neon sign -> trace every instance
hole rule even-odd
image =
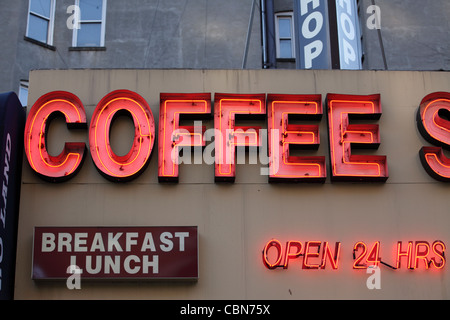
[[[419,109],[417,113],[417,125],[420,132],[425,139],[437,147],[423,147],[420,151],[420,158],[423,166],[428,174],[434,178],[445,182],[450,181],[450,159],[444,155],[443,148],[450,149],[450,122],[448,116],[450,113],[450,93],[442,92],[437,92],[428,95],[421,101]]]
[[[328,116],[330,144],[330,155],[332,175],[331,179],[337,181],[347,180],[386,181],[388,177],[388,170],[385,156],[352,155],[351,148],[378,148],[380,142],[380,138],[378,125],[368,124],[351,124],[350,119],[377,119],[381,116],[380,95],[363,96],[349,95],[330,94],[327,96],[328,110]]]
[[[238,95],[228,94],[215,94],[215,99],[214,126],[219,134],[215,142],[216,143],[215,180],[218,181],[233,182],[235,178],[235,148],[238,146],[259,146],[261,142],[258,134],[260,127],[239,126],[235,125],[236,117],[252,115],[254,117],[265,116],[266,110],[265,95],[261,94],[255,95],[248,95],[242,94]]]
[[[323,242],[323,251],[320,250],[322,243],[321,241],[307,241],[304,245],[299,241],[287,241],[284,252],[283,251],[283,247],[280,241],[276,239],[272,239],[266,243],[262,253],[263,261],[264,265],[269,269],[274,269],[281,267],[288,270],[289,261],[302,257],[302,269],[325,269],[327,261],[331,261],[331,269],[338,269],[338,265],[341,247],[341,243],[336,241],[334,251],[333,252],[328,242]],[[270,252],[273,247],[276,252],[276,259],[271,258],[272,254]],[[295,251],[293,252],[292,247]]]
[[[211,99],[210,94],[161,94],[159,126],[159,168],[158,173],[159,181],[178,182],[178,147],[201,147],[205,146],[205,141],[204,137],[205,127],[187,126],[180,126],[180,116],[195,116],[199,117],[211,114]]]
[[[268,94],[268,101],[269,108],[268,113],[269,147],[269,171],[270,169],[269,181],[313,181],[324,182],[326,175],[325,156],[307,157],[295,157],[290,155],[290,148],[305,149],[317,149],[320,143],[319,129],[318,125],[308,125],[290,124],[288,119],[312,120],[319,121],[323,113],[321,95],[280,95]],[[274,145],[280,144],[279,152],[275,152]]]
[[[63,150],[58,156],[52,156],[47,152],[46,135],[46,129],[53,118],[59,115],[63,115],[69,129],[86,128],[86,114],[83,106],[80,100],[74,95],[68,92],[56,91],[44,95],[39,98],[30,110],[25,126],[24,143],[25,152],[28,162],[34,171],[43,179],[53,182],[59,182],[67,180],[74,176],[80,168],[86,154],[86,147],[84,143],[66,142]]]
[[[260,147],[266,142],[261,133],[264,129],[258,125],[243,126],[236,123],[242,119],[259,119],[267,117],[268,167],[268,182],[325,182],[327,174],[324,156],[293,156],[290,152],[295,149],[317,149],[320,144],[319,126],[315,123],[309,124],[300,124],[295,121],[320,121],[323,113],[321,95],[255,94],[231,94],[215,93],[214,98],[214,148],[215,182],[234,182],[236,147]],[[106,95],[95,108],[89,127],[89,150],[96,169],[108,180],[119,182],[133,180],[145,170],[150,160],[155,140],[155,123],[152,112],[147,102],[137,93],[126,90],[116,90]],[[377,149],[380,144],[380,132],[378,124],[356,123],[352,120],[378,120],[381,115],[380,95],[354,95],[328,94],[326,98],[330,159],[330,181],[356,181],[385,182],[388,178],[387,156],[381,155],[352,154],[354,148]],[[25,153],[31,168],[42,178],[51,182],[61,182],[70,179],[81,169],[87,150],[84,142],[66,142],[64,149],[58,156],[50,155],[47,150],[46,139],[48,125],[55,116],[63,115],[69,129],[87,127],[86,114],[82,103],[72,92],[54,91],[46,94],[39,98],[30,110],[25,127]],[[160,104],[158,148],[158,178],[160,182],[178,182],[178,158],[180,148],[201,148],[206,146],[206,127],[202,125],[187,126],[182,123],[183,118],[198,119],[211,118],[212,106],[211,93],[178,94],[174,93],[160,93]],[[423,147],[420,152],[420,158],[426,171],[434,178],[443,181],[450,181],[450,159],[443,154],[442,148],[450,149],[450,121],[446,119],[450,111],[450,93],[438,92],[426,96],[420,105],[417,117],[419,130],[426,139],[437,146]],[[119,114],[126,114],[132,119],[135,129],[132,147],[126,155],[118,157],[110,147],[109,132],[112,123]]]
[[[101,100],[94,111],[89,130],[89,142],[92,159],[96,167],[101,174],[108,179],[114,181],[127,181],[132,179],[139,175],[148,165],[155,138],[155,126],[153,116],[150,108],[145,100],[140,96],[133,92],[125,90],[118,90],[110,93]],[[130,116],[134,123],[135,131],[132,146],[128,154],[121,156],[116,155],[110,146],[109,135],[111,124],[115,117],[121,113]]]
[[[356,270],[361,269],[366,269],[370,266],[378,266],[382,264],[392,269],[408,269],[412,270],[421,269],[434,269],[438,270],[443,269],[446,263],[446,259],[445,255],[446,247],[442,241],[437,240],[430,244],[428,241],[411,241],[405,246],[402,241],[399,241],[392,251],[392,258],[395,263],[388,263],[381,258],[381,243],[377,241],[370,245],[360,240],[354,244],[352,252],[353,260],[352,268]],[[334,248],[328,241],[309,241],[303,242],[296,240],[288,240],[284,246],[279,239],[271,239],[264,246],[262,253],[262,260],[263,264],[267,269],[272,270],[279,268],[286,269],[297,260],[296,269],[300,263],[303,269],[327,269],[327,261],[331,269],[335,270],[339,269],[339,265],[342,254],[342,246],[340,242],[335,242]]]

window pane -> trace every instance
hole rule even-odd
[[[81,27],[78,31],[77,36],[77,46],[83,46],[87,47],[100,46],[101,30],[101,23],[83,23],[82,22]]]
[[[39,14],[48,18],[50,18],[50,12],[51,0],[30,0],[30,10],[35,13]]]
[[[30,14],[29,18],[28,33],[28,37],[35,39],[44,43],[47,43],[48,21]]]
[[[102,4],[103,0],[80,0],[81,21],[82,20],[102,20]]]
[[[291,19],[287,18],[280,18],[279,21],[279,34],[280,38],[291,38]]]
[[[292,58],[292,49],[291,40],[280,40],[280,49],[279,47],[280,58]]]
[[[28,96],[28,86],[24,85],[21,84],[19,90],[19,99],[22,105],[22,106],[26,107],[27,106]]]

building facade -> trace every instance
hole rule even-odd
[[[11,2],[0,13],[0,21],[6,21],[0,36],[3,46],[1,62],[0,92],[15,91],[27,113],[23,131],[23,164],[17,177],[21,190],[17,221],[17,243],[13,297],[23,299],[448,299],[450,289],[445,254],[450,242],[448,228],[448,142],[450,99],[449,1],[443,0],[424,1],[386,0],[231,0],[150,1],[84,0],[24,0]],[[5,184],[10,167],[5,163],[2,199],[6,208]],[[0,234],[3,264],[3,248],[9,245]],[[9,160],[8,138],[3,156]],[[5,221],[6,213],[0,210],[0,221]]]
[[[25,1],[11,2],[2,13],[1,20],[9,22],[0,36],[6,44],[4,55],[1,61],[3,70],[0,90],[19,92],[20,82],[25,88],[30,70],[41,69],[104,68],[133,68],[222,69],[261,68],[261,55],[260,16],[252,1],[167,1],[83,1],[79,2],[60,0]],[[76,29],[75,5],[80,5],[80,32],[86,24],[94,30],[88,29],[86,37]],[[39,22],[32,21],[40,19],[44,26],[39,29]]]
[[[448,72],[360,71],[330,70],[113,70],[61,70],[35,71],[31,73],[32,103],[43,107],[48,92],[69,92],[80,99],[86,114],[86,128],[68,129],[64,120],[56,118],[44,128],[35,116],[40,107],[30,110],[28,117],[20,203],[15,295],[17,299],[346,299],[447,299],[449,271],[444,248],[449,242],[448,183],[435,179],[421,161],[420,149],[434,145],[421,134],[416,118],[421,102],[431,93],[445,91],[450,86]],[[155,127],[154,145],[140,148],[151,151],[147,166],[131,177],[118,177],[126,169],[113,163],[132,163],[127,154],[139,140],[135,128],[146,134],[137,121],[119,117],[112,125],[105,124],[106,137],[93,138],[104,132],[100,113],[111,97],[125,101],[140,95],[152,111]],[[243,155],[236,146],[234,179],[230,179],[228,161],[218,172],[213,155],[222,154],[219,137],[229,137],[230,131],[220,135],[219,116],[228,114],[225,101],[233,101],[232,110],[254,107],[263,98],[259,113],[236,118],[229,130],[246,129],[257,128],[262,138],[266,129],[278,126],[279,136],[268,133],[266,144]],[[198,262],[198,274],[182,282],[173,271],[169,280],[158,276],[187,263],[181,255],[168,265],[164,261],[164,244],[152,227],[197,228],[197,246],[184,240],[184,252],[193,247],[198,250],[189,256]],[[44,130],[47,143],[38,147],[52,155],[64,154],[64,143],[81,143],[86,146],[85,159],[74,172],[55,158],[48,164],[33,156],[35,130]],[[170,164],[171,147],[181,141],[173,137],[165,143],[164,137],[180,126],[194,126],[194,131],[203,135],[204,149],[183,150],[183,162],[178,165]],[[324,116],[285,119],[288,128],[274,120],[276,108],[281,108],[279,117],[291,107],[310,108],[312,104],[314,100]],[[351,117],[348,128],[342,113],[331,113],[336,99],[348,106],[353,94],[355,114],[367,112],[367,119],[355,120]],[[364,143],[348,151],[355,155],[347,159],[351,172],[338,173],[341,146],[353,141]],[[267,156],[278,146],[283,155],[279,162],[280,176],[269,176]],[[72,273],[65,271],[72,263],[80,268],[79,290],[71,286]],[[132,237],[134,227],[149,228],[153,242]],[[148,261],[154,262],[155,256],[159,257],[158,269],[141,274]],[[179,254],[179,238],[169,229],[174,250],[169,252]],[[199,103],[209,99],[213,108],[198,114]],[[380,119],[370,119],[372,105],[382,107]],[[177,113],[193,112],[184,119],[174,120]],[[307,147],[314,135],[319,140],[315,148]],[[105,138],[110,151],[99,151]],[[347,129],[341,133],[333,130],[344,125]],[[52,99],[69,99],[67,93]],[[122,98],[116,90],[127,90]],[[109,155],[117,160],[108,164]],[[61,265],[58,273],[51,266]],[[168,93],[174,94],[166,104]],[[184,234],[191,229],[175,231]],[[122,108],[133,107],[123,102]],[[371,271],[371,264],[380,269]]]
[[[34,1],[22,0],[7,4],[0,14],[2,21],[7,21],[0,36],[5,45],[1,62],[0,92],[15,91],[26,102],[27,86],[30,70],[41,69],[104,68],[144,68],[213,69],[307,68],[301,61],[305,54],[304,48],[312,41],[302,35],[302,29],[312,35],[317,31],[325,44],[323,51],[329,56],[330,64],[319,68],[344,69],[348,67],[339,65],[338,20],[343,22],[348,34],[354,35],[355,47],[351,54],[357,63],[356,68],[367,70],[449,70],[448,39],[449,28],[446,18],[450,9],[447,1],[376,1],[368,0],[339,2],[342,10],[354,10],[353,14],[337,17],[335,1],[303,1],[306,12],[302,15],[300,2],[288,0],[208,1],[105,1],[101,0],[91,1],[50,0]],[[310,50],[316,52],[314,46],[309,46]]]

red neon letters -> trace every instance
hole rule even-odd
[[[89,131],[89,140],[91,156],[96,167],[101,174],[108,179],[114,181],[128,181],[138,176],[148,165],[155,138],[155,128],[154,119],[150,108],[145,100],[140,96],[134,92],[123,90],[117,90],[106,95],[99,103],[94,111]],[[133,142],[131,149],[125,156],[117,156],[111,148],[109,140],[109,131],[114,117],[121,113],[128,114],[134,122],[135,132]]]
[[[444,267],[446,260],[444,252],[445,252],[446,248],[445,244],[441,241],[434,241],[431,246],[427,241],[414,241],[416,242],[409,241],[406,247],[400,240],[397,244],[396,257],[396,267],[397,269],[402,267],[402,261],[406,258],[406,267],[409,269],[417,269],[420,267],[427,269],[432,268],[441,269]]]
[[[275,238],[266,243],[262,253],[263,264],[269,269],[274,269],[281,267],[287,269],[290,261],[303,256],[302,263],[302,269],[325,269],[326,267],[327,260],[331,262],[331,269],[338,269],[338,265],[341,247],[341,243],[337,241],[333,252],[328,242],[314,241],[307,241],[304,245],[299,241],[287,241],[284,252],[281,242]],[[323,244],[322,251],[320,249]]]
[[[370,265],[375,266],[379,266],[381,260],[380,257],[380,242],[378,241],[375,242],[372,247],[368,252],[367,246],[364,242],[358,241],[354,246],[353,251],[355,260],[353,265],[353,269],[364,269]],[[357,257],[356,255],[357,251],[361,248],[361,252]]]
[[[444,155],[442,148],[450,149],[450,123],[449,119],[450,111],[450,93],[442,92],[437,92],[428,95],[422,100],[417,113],[417,122],[418,128],[423,137],[429,142],[437,146],[435,147],[423,147],[419,152],[421,161],[424,168],[431,177],[444,182],[450,181],[450,159]]]
[[[201,119],[201,116],[210,115],[211,111],[211,99],[210,94],[161,94],[159,125],[159,169],[158,173],[159,181],[178,182],[178,163],[179,147],[194,147],[205,146],[205,142],[204,135],[205,127],[191,126],[180,126],[180,118],[182,115],[189,116],[196,116]]]
[[[385,156],[353,155],[350,148],[378,148],[380,140],[378,125],[368,124],[351,124],[350,119],[379,119],[381,114],[380,95],[363,96],[332,94],[327,94],[328,112],[328,118],[330,145],[331,179],[337,181],[347,180],[354,181],[386,181],[388,177],[388,170]]]
[[[320,120],[323,113],[322,108],[321,95],[280,95],[268,94],[268,101],[269,163],[269,181],[273,182],[282,181],[311,181],[324,182],[326,178],[325,156],[307,157],[300,157],[290,156],[290,148],[303,149],[317,149],[320,143],[319,129],[318,125],[308,125],[290,124],[289,119],[293,120],[297,119],[302,120]]]
[[[24,142],[25,154],[32,169],[43,179],[53,182],[62,182],[72,177],[78,172],[85,157],[85,153],[86,147],[84,143],[71,142],[67,142],[62,152],[57,156],[53,156],[48,153],[46,145],[46,130],[53,118],[59,115],[63,115],[69,129],[82,128],[86,128],[86,116],[84,108],[80,100],[74,95],[68,92],[56,91],[44,95],[39,98],[33,106],[29,113],[25,127]]]
[[[140,174],[148,164],[153,146],[155,134],[153,115],[146,101],[136,93],[124,90],[118,90],[106,95],[99,103],[94,111],[89,130],[89,140],[91,156],[96,167],[103,176],[113,181],[128,181]],[[55,182],[64,181],[72,177],[80,170],[85,154],[86,147],[84,143],[66,143],[63,152],[55,157],[48,154],[46,147],[46,128],[53,117],[60,113],[64,115],[69,128],[86,128],[86,116],[84,108],[80,100],[72,94],[67,92],[51,92],[41,97],[33,106],[27,119],[24,139],[26,156],[30,165],[37,174],[43,178]],[[117,156],[110,147],[109,138],[109,129],[116,115],[122,113],[127,114],[132,118],[135,128],[135,134],[132,148],[126,156]]]
[[[426,270],[433,269],[441,270],[445,266],[446,260],[445,256],[446,246],[442,241],[436,240],[431,245],[426,241],[410,241],[405,246],[400,240],[397,244],[392,259],[394,263],[389,264],[382,260],[381,255],[381,243],[378,241],[369,246],[365,242],[361,241],[356,242],[353,247],[353,270],[366,269],[373,266],[378,267],[382,264],[392,269],[409,269],[411,270],[422,269]],[[328,260],[331,264],[331,268],[335,270],[339,269],[341,254],[341,242],[336,242],[333,250],[328,242],[314,241],[308,241],[304,243],[296,240],[287,241],[284,247],[280,241],[276,239],[272,239],[267,242],[264,247],[262,253],[262,260],[265,267],[271,270],[278,268],[288,269],[289,265],[297,260],[302,264],[302,269],[325,269]],[[402,261],[407,263],[402,265]]]
[[[268,182],[324,182],[327,174],[323,156],[292,156],[292,149],[317,149],[320,143],[318,124],[297,124],[297,120],[320,120],[323,112],[320,95],[267,94],[267,113],[266,108],[266,94],[223,94],[217,93],[214,97],[214,141],[215,181],[233,182],[235,178],[235,147],[261,147],[264,143],[261,127],[236,125],[240,119],[254,119],[267,116],[268,167]],[[95,166],[102,175],[112,181],[128,181],[138,176],[148,166],[155,139],[155,121],[147,103],[139,94],[126,90],[117,90],[106,95],[98,104],[90,121],[89,134],[89,149]],[[385,181],[389,178],[386,156],[352,154],[352,148],[377,148],[380,143],[379,125],[352,123],[353,119],[377,119],[381,116],[380,95],[351,95],[327,94],[331,181]],[[42,178],[54,182],[64,181],[74,176],[81,168],[86,151],[85,142],[67,142],[62,153],[54,157],[47,152],[46,129],[53,118],[59,114],[64,116],[69,129],[86,127],[86,115],[81,101],[74,95],[68,92],[55,91],[44,95],[38,99],[29,112],[26,124],[24,141],[26,157],[32,169]],[[178,182],[178,153],[180,147],[205,147],[205,125],[187,126],[180,122],[183,117],[199,119],[211,116],[212,103],[210,94],[204,93],[189,94],[161,94],[159,120],[159,163],[158,176],[160,182]],[[438,146],[422,147],[420,157],[425,170],[434,178],[443,181],[450,181],[450,159],[444,155],[442,148],[450,149],[450,93],[438,92],[426,96],[421,103],[417,115],[418,128],[426,140]],[[119,114],[126,114],[132,119],[135,127],[133,144],[127,155],[117,156],[109,145],[109,133],[111,124]]]
[[[244,118],[252,115],[254,119],[255,117],[265,116],[266,112],[265,94],[248,95],[242,94],[237,95],[229,94],[223,94],[217,93],[215,97],[214,126],[217,133],[215,140],[215,181],[233,182],[235,178],[235,148],[239,146],[247,147],[250,146],[260,146],[261,144],[259,133],[259,127],[239,126],[235,124],[237,116]]]

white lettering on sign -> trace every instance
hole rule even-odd
[[[141,271],[142,273],[147,274],[151,273],[155,274],[159,274],[159,256],[154,254],[151,258],[147,255],[140,257],[133,255],[129,255],[125,257],[122,257],[118,255],[107,255],[101,256],[99,255],[95,256],[87,255],[85,260],[81,265],[85,266],[84,270],[79,268],[79,274],[84,272],[91,274],[98,274],[102,271],[106,274],[120,274],[122,269],[129,274],[135,274]],[[77,265],[77,256],[70,256],[70,265]],[[93,262],[93,257],[95,257],[95,261]]]
[[[5,154],[4,163],[3,176],[2,189],[1,194],[2,192],[3,203],[0,209],[0,217],[1,225],[5,230],[6,226],[6,220],[7,198],[8,188],[9,176],[9,172],[11,156],[12,145],[11,141],[11,137],[9,133],[7,133],[5,144]],[[0,263],[4,262],[3,261],[3,257],[4,249],[3,240],[0,236]],[[0,265],[0,292],[2,289],[2,268]]]
[[[109,232],[106,241],[106,245],[101,233],[95,233],[93,239],[88,242],[88,234],[84,232],[77,233],[72,234],[63,232],[56,233],[43,233],[42,237],[41,252],[52,252],[56,250],[58,252],[124,252],[131,252],[137,245],[141,252],[151,251],[155,253],[157,247],[154,240],[151,232],[145,233],[142,243],[138,243],[138,233],[134,232],[116,232],[118,233]],[[177,251],[181,252],[185,251],[185,239],[189,237],[189,232],[162,232],[159,238],[158,248],[165,252]],[[125,245],[120,243],[121,239],[125,239]]]
[[[301,28],[302,36],[306,39],[312,39],[318,35],[322,29],[324,24],[324,19],[323,14],[319,11],[314,11],[314,9],[318,8],[320,4],[320,0],[303,0],[300,5],[301,11],[301,16],[308,14],[303,21]],[[317,58],[322,53],[323,49],[323,44],[322,40],[316,39],[308,43],[304,47],[304,60],[305,68],[308,69],[312,68],[313,64],[313,60]],[[312,1],[312,7],[307,5]]]
[[[305,68],[308,69],[312,68],[312,61],[320,55],[323,49],[323,42],[320,40],[316,40],[311,43],[305,46],[304,50],[305,56]]]
[[[77,260],[77,256],[70,256],[70,265],[81,265],[86,267],[80,271],[92,274],[97,274],[102,271],[106,274],[119,274],[123,271],[129,274],[135,274],[139,272],[146,274],[152,273],[156,275],[159,271],[159,255],[153,255],[151,256],[145,255],[141,257],[131,254],[125,257],[112,254],[118,252],[131,252],[137,248],[142,252],[156,252],[158,247],[163,252],[177,251],[181,252],[185,251],[185,239],[189,237],[189,232],[162,232],[155,244],[152,232],[147,232],[140,243],[138,243],[138,232],[109,232],[105,241],[100,232],[95,233],[91,240],[88,239],[88,233],[84,232],[69,233],[63,232],[55,233],[43,233],[42,238],[41,251],[47,253],[55,251],[60,252],[72,252],[113,253],[110,255],[87,255],[81,263]]]
[[[354,0],[339,0],[337,3],[336,9],[338,25],[338,31],[340,54],[341,69],[360,69],[360,64],[357,53],[359,52],[358,46],[357,27],[356,29],[357,15],[356,5]]]

